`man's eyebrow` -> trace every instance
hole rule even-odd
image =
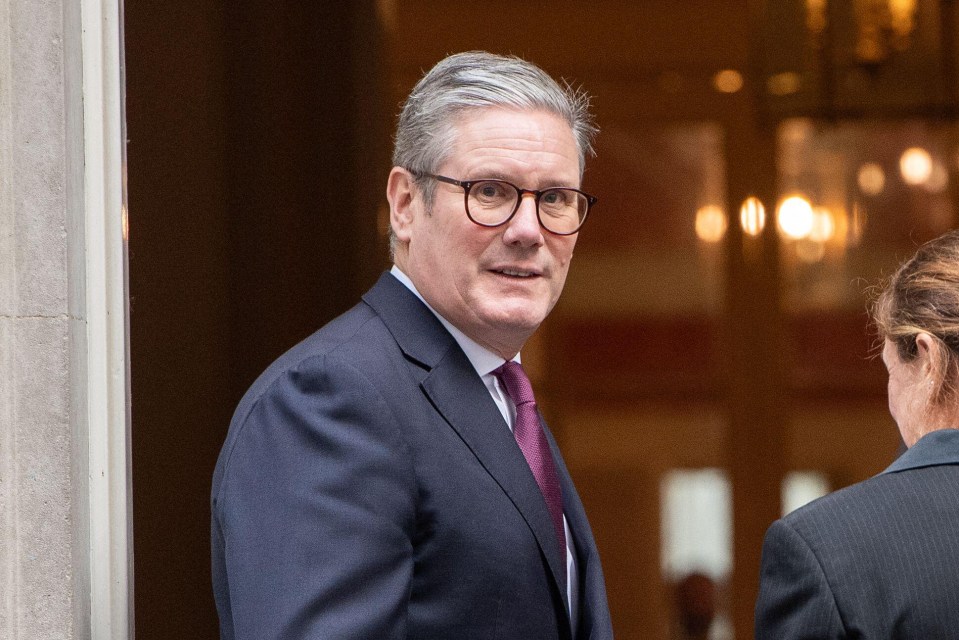
[[[529,187],[523,184],[514,176],[506,174],[498,170],[471,171],[469,177],[463,178],[464,181],[474,181],[488,179],[500,180],[512,183],[521,188],[530,188],[543,189],[567,187],[578,188],[575,184],[567,184],[560,180],[549,181],[535,187]]]
[[[466,179],[471,180],[469,181],[488,179],[494,179],[512,182],[515,182],[515,177],[507,175],[501,171],[493,170],[481,170],[470,172],[470,177]]]

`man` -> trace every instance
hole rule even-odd
[[[578,190],[593,131],[584,95],[562,87],[535,66],[518,59],[473,52],[445,58],[416,85],[401,113],[388,183],[394,264],[357,306],[285,354],[260,377],[238,406],[215,472],[212,497],[214,586],[223,640],[406,639],[604,640],[613,637],[599,558],[586,516],[555,443],[536,412],[529,384],[519,363],[519,350],[552,309],[562,290],[578,232],[594,199]]]

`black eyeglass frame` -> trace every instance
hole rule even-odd
[[[582,227],[593,205],[597,202],[598,198],[573,187],[551,187],[541,190],[524,189],[506,180],[488,178],[466,181],[457,180],[449,177],[431,173],[409,170],[415,176],[430,178],[442,182],[464,188],[464,208],[468,218],[476,225],[488,228],[495,228],[506,224],[514,217],[522,202],[523,194],[532,194],[534,197],[537,219],[542,228],[553,235],[562,236],[577,234]],[[493,224],[485,223],[478,221],[470,214],[469,205],[469,193],[474,184],[490,182],[506,185],[514,189],[517,193],[517,198],[513,211],[503,221]],[[575,192],[583,196],[586,200],[587,206],[575,229],[568,232],[557,232],[547,227],[543,222],[540,212],[540,198],[544,194],[558,189]]]

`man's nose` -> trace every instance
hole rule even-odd
[[[519,206],[516,212],[509,222],[503,238],[508,243],[518,243],[529,246],[543,244],[543,231],[538,219],[536,194],[525,193],[521,195]]]

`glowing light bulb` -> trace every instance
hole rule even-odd
[[[910,185],[922,185],[928,181],[933,171],[933,163],[929,152],[922,148],[918,147],[912,147],[903,152],[899,163],[900,171],[904,181]]]
[[[740,221],[742,229],[746,234],[754,237],[760,235],[764,228],[766,215],[764,206],[758,198],[754,197],[749,197],[742,203],[740,211]]]
[[[857,175],[857,181],[860,189],[864,194],[872,196],[877,195],[883,191],[885,184],[885,173],[880,165],[876,163],[869,162],[860,166]]]
[[[794,195],[784,199],[779,206],[777,215],[779,230],[786,236],[793,239],[801,239],[809,236],[813,228],[814,222],[814,216],[812,206],[808,199],[800,195]]]
[[[738,71],[730,69],[725,69],[716,73],[713,78],[713,85],[716,90],[723,93],[734,93],[739,91],[743,87],[744,81],[742,74]]]
[[[721,207],[714,205],[705,205],[696,212],[695,229],[698,238],[703,241],[713,243],[720,241],[726,232],[727,226],[727,218]]]

